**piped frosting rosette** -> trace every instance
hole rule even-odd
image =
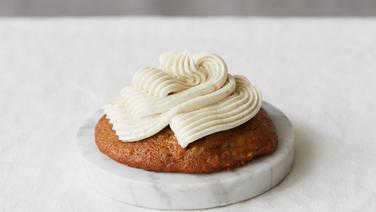
[[[131,85],[122,89],[120,96],[116,97],[111,103],[104,106],[104,111],[119,139],[125,142],[132,142],[141,140],[156,134],[169,124],[176,137],[180,146],[184,148],[193,142],[207,135],[237,127],[254,117],[260,109],[262,104],[261,92],[255,87],[243,76],[237,75],[233,76],[228,73],[227,67],[223,59],[214,54],[203,54],[191,55],[184,53],[167,53],[160,56],[160,68],[147,67],[137,72],[133,77]]]

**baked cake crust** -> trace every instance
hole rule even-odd
[[[235,128],[215,133],[204,137],[188,145],[185,149],[180,146],[172,130],[168,126],[158,133],[145,139],[135,142],[123,142],[119,140],[106,116],[103,116],[98,122],[95,129],[95,137],[96,143],[100,151],[115,160],[121,163],[132,167],[145,169],[150,171],[165,172],[200,173],[207,173],[236,168],[248,162],[254,158],[273,153],[277,146],[278,140],[275,128],[269,116],[263,108],[249,121]]]

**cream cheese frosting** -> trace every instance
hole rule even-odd
[[[262,104],[262,98],[260,90],[254,86],[243,76],[229,74],[226,64],[221,57],[211,53],[206,53],[191,55],[184,53],[165,53],[160,58],[160,68],[147,67],[136,72],[132,80],[131,86],[125,87],[118,96],[111,103],[104,106],[104,112],[120,140],[126,142],[138,141],[154,135],[169,125],[174,133],[180,146],[184,148],[193,142],[205,136],[239,126],[254,117],[260,109]]]

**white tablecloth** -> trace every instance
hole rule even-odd
[[[256,18],[149,18],[98,18],[84,19],[72,18],[42,19],[0,19],[0,211],[150,211],[120,203],[104,197],[92,190],[86,181],[77,158],[75,146],[77,129],[83,121],[129,83],[134,71],[146,65],[157,65],[159,54],[169,50],[187,50],[191,52],[212,51],[224,57],[231,72],[245,75],[263,91],[264,99],[278,107],[290,117],[296,129],[296,160],[292,171],[284,181],[272,190],[248,201],[212,210],[221,211],[376,211],[376,203],[376,101],[376,19],[338,18],[307,18],[268,19]]]

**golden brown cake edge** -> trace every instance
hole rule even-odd
[[[156,134],[148,138],[134,142],[123,142],[119,140],[106,116],[102,116],[98,122],[95,129],[95,141],[100,151],[114,160],[126,165],[137,168],[141,168],[149,171],[166,172],[199,173],[209,173],[224,170],[230,170],[245,164],[254,158],[273,153],[277,147],[278,140],[275,127],[266,111],[261,108],[254,118],[235,128],[215,133],[204,137],[192,143],[185,148],[180,147],[172,130],[168,126]]]

